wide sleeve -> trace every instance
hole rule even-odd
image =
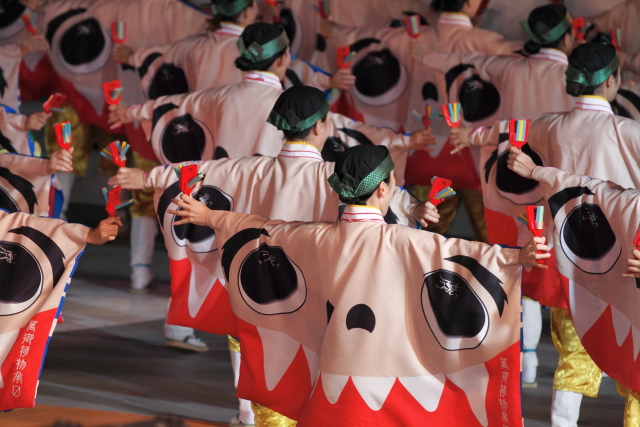
[[[497,146],[500,141],[500,130],[505,128],[505,126],[508,127],[508,121],[497,121],[493,126],[489,127],[480,127],[472,131],[469,136],[469,139],[472,146],[483,146],[492,145]]]
[[[388,128],[379,128],[375,126],[352,120],[339,114],[334,113],[331,115],[333,124],[332,136],[336,137],[348,147],[364,144],[383,145],[387,147],[396,166],[405,165],[410,145],[410,136],[405,134],[396,132],[392,129]]]
[[[269,219],[256,215],[238,213],[229,211],[211,210],[206,214],[206,224],[210,227],[218,234],[223,235],[230,235],[229,231],[248,229],[258,229],[263,227],[268,221],[272,224],[283,223],[283,221],[269,221]]]
[[[368,39],[374,39],[383,40],[391,36],[396,33],[400,32],[404,33],[406,31],[402,28],[377,28],[365,26],[357,27],[351,27],[337,24],[333,27],[331,36],[338,46],[342,46],[351,45],[359,40]]]
[[[183,166],[190,165],[198,165],[198,172],[202,172],[206,175],[221,167],[225,163],[232,161],[231,159],[225,158],[223,159],[204,161],[190,161],[164,165],[158,166],[149,171],[144,174],[143,183],[144,188],[164,189],[175,181],[176,179],[174,168],[179,165]]]
[[[194,95],[198,94],[198,92],[194,92],[190,94],[181,94],[177,95],[163,96],[153,100],[148,101],[142,104],[133,105],[129,106],[125,113],[127,120],[131,121],[148,120],[152,120],[154,110],[162,105],[171,104],[181,107],[190,103],[193,96]]]
[[[133,52],[131,61],[133,66],[135,66],[137,70],[149,68],[147,66],[157,58],[157,57],[165,55],[172,47],[174,44],[172,43],[157,46],[145,47],[139,49]],[[141,73],[141,77],[143,77],[145,73]]]
[[[28,116],[20,114],[9,113],[4,109],[0,107],[0,128],[5,134],[12,130],[22,132],[27,132],[26,123]]]
[[[311,86],[323,91],[328,91],[331,87],[331,76],[322,70],[315,68],[310,64],[305,61],[296,58],[292,60],[287,73],[287,77],[291,82],[292,86],[300,83],[306,86]],[[297,77],[299,82],[291,81]],[[292,71],[296,76],[296,77],[290,76]]]
[[[438,53],[434,52],[425,54],[421,61],[425,65],[441,73],[445,73],[455,66],[461,64],[470,64],[474,66],[480,77],[500,86],[506,66],[510,58],[501,56],[488,56],[480,52],[466,53]]]
[[[472,264],[476,265],[476,262],[483,266],[483,260],[493,260],[501,270],[507,270],[517,266],[521,266],[519,258],[521,250],[513,248],[506,248],[499,245],[492,245],[479,242],[469,241],[464,239],[448,238],[443,245],[446,250],[455,253],[464,254],[475,261],[467,260]]]
[[[474,51],[482,52],[487,55],[500,55],[515,56],[517,51],[521,50],[524,46],[524,42],[520,40],[514,41],[509,40],[498,33],[486,30],[476,29],[474,34],[470,35]]]
[[[539,166],[533,169],[532,176],[534,180],[552,187],[557,183],[564,181],[567,177],[573,175],[556,168],[550,167],[545,167]]]
[[[371,143],[375,145],[384,145],[388,147],[390,151],[398,149],[408,151],[410,143],[410,136],[405,134],[396,132],[390,128],[381,128],[353,120],[337,113],[332,113],[332,120],[334,127],[334,133],[343,138],[346,136],[347,146],[353,146],[365,143]]]

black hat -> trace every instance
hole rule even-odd
[[[389,176],[394,167],[394,165],[387,147],[380,145],[359,145],[346,149],[336,164],[334,172],[328,179],[330,186],[341,196],[347,198],[356,198],[373,192],[379,185],[383,181]]]
[[[273,108],[267,120],[267,122],[273,125],[280,130],[295,131],[303,131],[310,128],[315,125],[317,121],[325,117],[329,111],[330,107],[325,94],[317,88],[300,85],[289,88],[280,95]]]
[[[616,49],[611,44],[595,43],[585,43],[575,48],[569,57],[569,64],[565,73],[567,82],[573,82],[581,84],[588,87],[598,86],[604,82],[609,76],[617,71],[620,65],[620,61],[617,55]]]
[[[237,42],[237,45],[241,56],[254,63],[270,59],[284,51],[289,45],[289,40],[283,28],[279,25],[259,22],[250,25],[246,27]]]

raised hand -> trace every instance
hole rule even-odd
[[[410,143],[409,148],[413,150],[421,150],[429,152],[433,152],[433,150],[428,146],[437,144],[437,140],[431,133],[430,127],[422,130],[414,132],[410,138]]]
[[[547,259],[551,257],[550,251],[550,247],[544,244],[546,240],[545,237],[533,237],[520,251],[519,258],[520,264],[527,266],[531,266],[542,269],[548,269],[548,265],[540,264],[537,261],[541,259]],[[538,254],[538,250],[545,253]]]
[[[168,209],[167,212],[170,214],[182,217],[183,219],[174,223],[174,225],[179,225],[191,223],[193,224],[202,226],[207,225],[206,220],[207,213],[211,210],[207,206],[189,195],[183,194],[181,196],[181,200],[176,199],[172,199],[173,203],[180,207],[180,210],[172,210]]]
[[[42,129],[46,123],[47,119],[51,117],[52,113],[48,113],[43,111],[41,112],[37,112],[30,115],[26,120],[25,127],[27,131],[33,130],[38,131]]]
[[[452,155],[463,149],[471,145],[469,136],[472,130],[471,128],[459,127],[461,128],[450,128],[450,140],[451,144],[455,147],[451,152]]]
[[[57,171],[66,172],[73,172],[72,154],[75,149],[74,147],[70,147],[69,151],[61,149],[53,152],[48,161],[47,166],[47,170],[48,174],[53,174]]]
[[[26,55],[32,52],[41,51],[49,51],[50,46],[44,35],[45,34],[38,34],[30,37],[25,40],[20,47],[22,56]]]
[[[86,241],[88,244],[101,245],[109,241],[114,241],[118,233],[118,227],[122,225],[121,221],[119,217],[110,217],[101,221],[98,227],[91,229],[88,235]]]
[[[532,179],[532,175],[533,171],[537,166],[529,156],[517,148],[515,147],[511,147],[509,156],[507,162],[508,168],[516,173],[521,176],[527,178]]]
[[[425,202],[415,206],[413,212],[413,216],[425,229],[428,225],[428,222],[438,223],[440,216],[437,209],[435,205],[430,202]]]
[[[119,168],[117,174],[109,179],[108,184],[114,186],[121,186],[127,189],[144,189],[144,176],[145,172],[139,169],[123,167]]]
[[[356,80],[355,76],[350,69],[339,69],[331,78],[331,87],[344,90],[348,90],[351,85],[355,84]]]
[[[131,122],[132,121],[127,118],[126,113],[128,106],[123,104],[117,105],[109,105],[109,113],[108,122],[111,126],[110,125],[110,129],[114,129]]]

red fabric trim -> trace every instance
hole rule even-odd
[[[45,55],[32,72],[22,61],[20,68],[20,82],[21,100],[26,101],[38,101],[44,98],[48,98],[52,93],[58,92],[67,95],[66,104],[74,108],[78,112],[81,122],[99,127],[108,132],[113,133],[108,123],[108,108],[104,107],[102,115],[98,115],[95,109],[83,95],[78,92],[70,81],[63,78],[56,73],[47,55]],[[124,133],[131,148],[143,157],[150,160],[158,161],[142,129],[135,129],[133,124],[128,124],[122,129],[116,129],[115,132]]]

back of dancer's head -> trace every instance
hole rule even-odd
[[[339,196],[341,202],[352,205],[365,205],[382,182],[389,185],[394,165],[387,147],[380,145],[367,145],[353,146],[345,150],[335,165],[334,174],[329,177],[328,181],[330,185]]]
[[[576,97],[583,95],[593,95],[594,91],[604,83],[611,74],[619,75],[619,68],[620,62],[615,48],[611,44],[595,43],[587,43],[578,46],[573,51],[569,57],[569,64],[566,73],[566,90],[569,95]]]
[[[282,26],[275,24],[270,24],[259,22],[246,27],[238,41],[238,47],[240,55],[235,62],[236,67],[243,71],[267,71],[273,64],[278,59],[286,52],[289,45],[289,41]]]
[[[216,30],[220,28],[222,22],[238,23],[239,18],[246,9],[252,6],[255,0],[211,0],[213,16],[211,24],[211,29]]]
[[[530,39],[524,46],[525,51],[530,54],[535,54],[539,52],[540,48],[556,48],[560,43],[566,34],[571,33],[572,29],[572,22],[571,17],[567,14],[567,10],[564,5],[554,4],[551,4],[538,7],[531,11],[527,20],[520,23],[524,30],[528,35]]]
[[[467,0],[432,0],[431,7],[434,11],[439,12],[460,12]]]
[[[312,129],[318,121],[325,122],[330,109],[330,105],[327,100],[325,93],[318,89],[313,87],[301,85],[297,85],[288,89],[281,94],[275,104],[267,120],[267,122],[273,125],[279,130],[283,131],[286,140],[291,141],[305,141],[310,134]]]

